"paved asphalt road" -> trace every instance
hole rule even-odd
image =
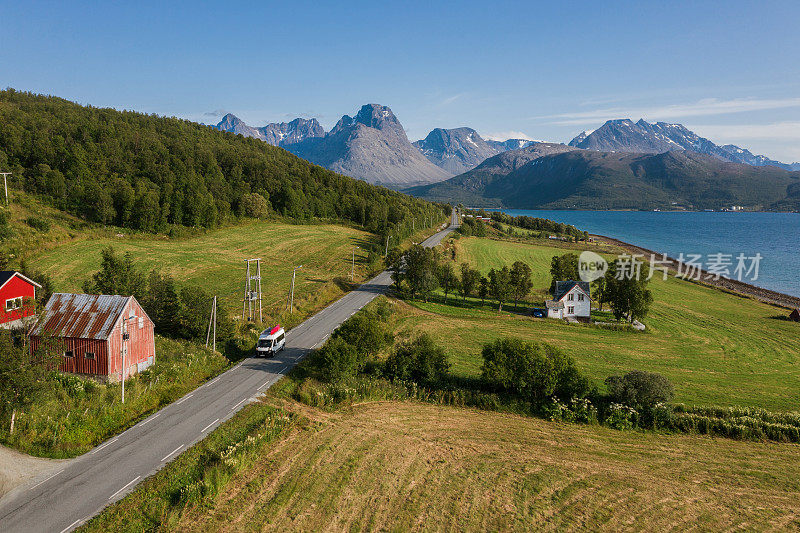
[[[66,467],[32,485],[20,487],[5,496],[0,502],[0,532],[63,532],[75,529],[108,505],[122,498],[140,482],[157,471],[232,416],[245,405],[277,381],[312,350],[323,344],[334,329],[377,296],[385,292],[391,283],[390,273],[383,272],[288,332],[286,348],[270,359],[249,358],[115,437],[68,463]],[[454,210],[451,226],[424,241],[424,246],[436,246],[458,223]]]

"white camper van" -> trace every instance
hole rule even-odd
[[[257,355],[269,356],[273,355],[284,348],[285,344],[285,332],[284,328],[278,325],[270,329],[264,330],[259,337],[256,349]]]

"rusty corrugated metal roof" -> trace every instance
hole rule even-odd
[[[131,297],[115,295],[99,295],[54,293],[48,301],[32,334],[39,335],[44,332],[65,337],[100,339],[107,339],[113,330],[114,326]]]

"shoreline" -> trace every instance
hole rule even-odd
[[[581,209],[577,208],[571,209],[567,208],[557,209],[553,208],[549,209],[539,208],[534,209],[526,208],[492,207],[465,207],[465,209],[476,211],[480,210],[504,212],[513,211],[553,211],[576,212],[646,212],[650,213],[654,212],[665,213],[734,213],[738,214],[753,213],[761,213],[800,214],[800,211],[764,210],[749,210],[745,209],[739,210],[728,210],[724,209],[704,210],[676,209]]]
[[[715,280],[706,270],[700,269],[701,275],[701,280],[688,280],[742,296],[752,298],[771,305],[781,307],[788,310],[800,309],[800,297],[790,295],[768,289],[734,279],[721,277]],[[623,248],[632,253],[642,254],[646,256],[653,254],[661,258],[662,254],[646,248],[625,242],[615,238],[598,234],[589,234],[592,236]],[[667,255],[665,260],[669,261],[668,270],[677,272],[679,262]]]

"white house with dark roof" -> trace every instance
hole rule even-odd
[[[590,292],[590,287],[589,282],[568,280],[569,281],[557,281],[553,299],[546,302],[546,306],[549,318],[570,319],[574,319],[582,321],[589,321],[591,301]]]

